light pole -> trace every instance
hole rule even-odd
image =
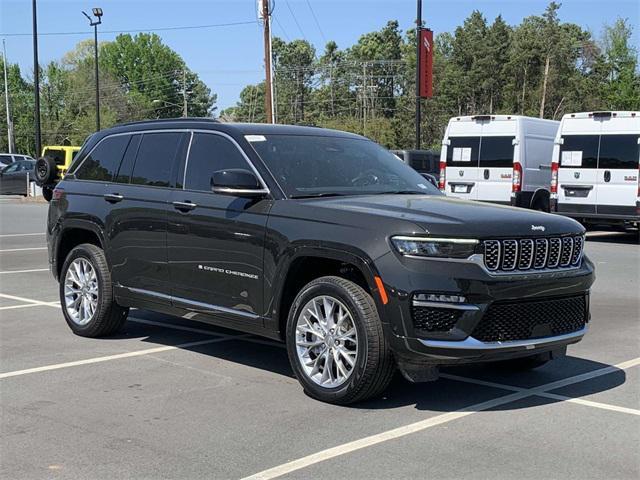
[[[38,48],[37,25],[37,9],[36,0],[32,0],[32,17],[33,39],[33,52],[34,74],[34,112],[35,134],[35,156],[41,156],[41,133],[40,110],[39,72]]]
[[[7,119],[8,145],[8,153],[14,153],[15,148],[14,144],[13,121],[12,123],[10,104],[8,82],[8,76],[7,72],[8,66],[7,62],[6,47],[4,39],[3,40],[3,57],[5,94],[6,113]]]
[[[96,120],[96,131],[100,131],[100,111],[99,88],[99,78],[98,55],[98,48],[97,27],[101,22],[101,17],[103,16],[103,12],[101,8],[97,7],[92,9],[92,13],[96,18],[96,20],[92,19],[88,14],[83,11],[82,12],[89,21],[90,25],[94,27],[94,49],[95,83],[95,98]]]

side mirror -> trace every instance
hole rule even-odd
[[[421,173],[422,176],[429,182],[433,185],[437,187],[438,187],[438,182],[435,176],[431,174],[425,173]]]
[[[214,172],[211,179],[211,186],[214,193],[234,196],[247,197],[259,197],[267,194],[268,190],[263,188],[257,177],[253,172],[243,169],[228,169]]]

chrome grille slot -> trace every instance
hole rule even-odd
[[[533,240],[529,239],[520,240],[520,253],[518,263],[518,268],[522,270],[530,269],[532,265],[533,260],[534,248],[534,244]]]
[[[484,254],[485,264],[488,270],[495,270],[499,267],[501,250],[500,242],[496,240],[489,240],[484,242]]]
[[[560,255],[562,243],[560,238],[551,238],[549,241],[549,251],[547,263],[547,268],[557,268],[560,260]]]
[[[540,271],[576,267],[580,265],[584,248],[584,239],[582,235],[572,236],[544,238],[535,238],[496,240],[487,240],[483,241],[484,255],[484,263],[487,270],[498,273],[502,272],[506,273],[514,271],[523,272],[534,270]]]
[[[547,258],[548,254],[548,239],[535,239],[535,252],[534,269],[541,269],[546,267]]]
[[[567,267],[571,262],[571,257],[572,259],[574,240],[570,237],[563,237],[562,240],[562,249],[560,257],[560,267]]]
[[[584,245],[584,237],[574,237],[574,248],[571,260],[571,265],[576,265],[580,262]]]
[[[518,257],[518,242],[515,240],[505,240],[502,242],[503,246],[502,264],[501,267],[504,270],[511,270],[515,269],[517,263]]]

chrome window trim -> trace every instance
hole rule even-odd
[[[185,159],[185,164],[182,190],[186,190],[184,183],[186,176],[189,156],[194,133],[202,133],[218,135],[230,140],[240,152],[243,157],[260,182],[267,195],[270,191],[266,183],[245,152],[234,138],[227,133],[216,130],[187,128],[173,128],[171,129],[151,129],[137,130],[108,134],[99,140],[84,157],[77,167],[74,168],[73,172],[67,172],[67,174],[71,173],[75,175],[77,171],[85,161],[100,144],[108,138],[127,135],[132,136],[137,134],[160,133],[190,133],[191,135],[187,152]],[[87,180],[75,179],[78,181],[88,181],[102,183],[114,183],[107,181]],[[158,188],[172,188],[170,187],[155,187]],[[197,189],[192,191],[202,192]],[[130,183],[126,185],[136,185]]]

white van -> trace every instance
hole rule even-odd
[[[578,219],[585,223],[600,224],[616,224],[624,226],[637,226],[640,221],[640,185],[639,181],[640,155],[640,112],[617,112],[571,113],[562,118],[555,143],[553,156],[551,189],[552,195],[552,211]]]
[[[549,207],[552,152],[559,122],[515,115],[480,115],[453,117],[448,123],[441,149],[439,187],[447,195],[468,199],[513,205],[547,211]]]

